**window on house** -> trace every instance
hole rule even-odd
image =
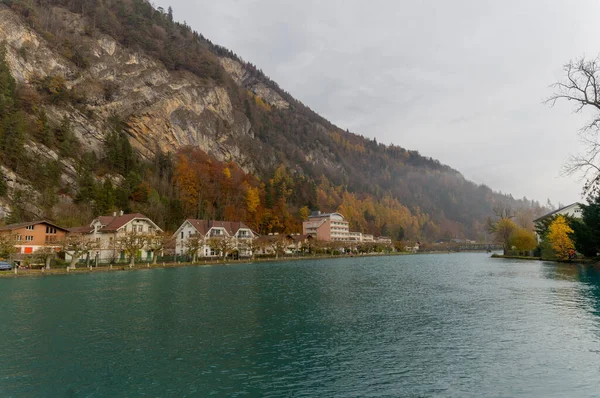
[[[185,238],[184,237],[184,231],[182,231],[181,234],[181,239]]]
[[[56,234],[57,232],[56,228],[48,226],[46,228],[46,234]]]
[[[20,241],[22,240],[22,236],[20,235],[16,235],[15,237],[16,241]]]
[[[26,236],[25,239],[27,241],[33,241],[34,237],[32,236]]]
[[[34,230],[34,225],[29,225],[31,226],[27,226],[26,229],[29,230]]]

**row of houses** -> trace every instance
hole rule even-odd
[[[283,247],[284,252],[295,252],[308,245],[312,239],[325,242],[369,243],[392,244],[391,239],[384,237],[375,238],[371,235],[348,231],[348,223],[340,213],[323,214],[315,213],[303,224],[304,234],[262,236],[242,222],[189,219],[185,220],[172,237],[173,244],[167,249],[177,255],[190,254],[190,241],[196,241],[194,249],[199,257],[213,257],[221,255],[223,250],[215,245],[215,240],[227,241],[229,252],[235,251],[242,257],[273,252],[275,246]],[[122,212],[106,216],[99,216],[87,225],[73,228],[64,228],[45,220],[25,223],[13,224],[0,227],[0,234],[9,234],[14,236],[17,253],[24,255],[31,254],[43,248],[49,248],[58,251],[63,247],[61,243],[71,236],[77,236],[86,241],[95,243],[91,253],[85,253],[85,256],[94,258],[98,261],[103,262],[124,259],[125,254],[118,243],[119,239],[130,234],[136,234],[150,236],[163,232],[161,228],[149,218],[140,213],[126,214]],[[141,259],[151,261],[156,254],[151,247],[140,247],[138,255]]]

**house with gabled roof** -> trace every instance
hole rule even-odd
[[[175,254],[182,255],[188,254],[188,239],[193,236],[197,236],[201,241],[198,252],[199,257],[212,257],[220,255],[214,247],[209,247],[210,239],[227,239],[231,241],[232,247],[238,251],[240,256],[252,256],[252,241],[259,235],[243,222],[191,219],[186,219],[174,234],[175,242]]]
[[[152,235],[163,231],[151,219],[140,213],[125,214],[116,212],[111,216],[100,216],[95,219],[88,225],[69,229],[69,234],[78,234],[95,241],[98,248],[91,254],[92,258],[97,257],[99,262],[114,261],[125,258],[125,253],[117,247],[117,239],[129,233]],[[142,261],[148,261],[152,260],[152,251],[144,248],[140,253]]]
[[[573,218],[578,219],[582,218],[582,211],[581,204],[577,202],[566,206],[564,206],[559,208],[533,220],[536,232],[535,232],[538,242],[542,241],[541,240],[541,236],[538,235],[538,229],[545,223],[549,222],[555,217],[560,215],[564,216],[568,218]]]
[[[556,216],[561,215],[573,218],[582,218],[581,211],[581,204],[577,202],[566,206],[564,206],[558,209],[548,213],[540,217],[533,220],[534,224],[549,218]]]
[[[30,254],[42,248],[50,247],[58,250],[61,246],[61,242],[65,239],[68,230],[59,226],[49,221],[43,220],[36,221],[11,224],[0,227],[0,234],[10,234],[14,235],[16,244],[17,252],[21,254]]]

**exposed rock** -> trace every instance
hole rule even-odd
[[[50,120],[58,124],[63,117],[69,117],[75,135],[90,149],[98,151],[107,130],[107,120],[112,116],[117,116],[126,123],[133,145],[147,156],[159,149],[163,151],[174,151],[183,146],[195,146],[222,160],[233,160],[241,165],[248,171],[254,169],[239,145],[255,137],[250,131],[250,123],[244,115],[235,112],[226,90],[186,72],[170,72],[160,62],[141,53],[132,51],[122,46],[109,36],[98,34],[90,36],[84,34],[84,23],[81,16],[60,8],[54,9],[59,18],[80,35],[79,39],[89,51],[89,65],[85,70],[78,67],[58,53],[37,33],[31,30],[19,17],[6,7],[0,7],[0,41],[7,42],[7,60],[13,76],[22,84],[31,84],[37,79],[58,74],[66,78],[66,86],[86,100],[84,106],[76,109],[69,105],[58,105],[48,106],[46,111]],[[266,100],[284,106],[268,89],[260,89]],[[252,145],[261,145],[257,140]]]
[[[256,95],[260,97],[271,105],[281,109],[289,109],[289,103],[282,98],[281,95],[261,82],[256,82],[252,81],[250,74],[240,62],[227,57],[220,57],[219,60],[223,67],[238,85],[249,89]]]

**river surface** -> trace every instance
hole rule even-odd
[[[485,254],[446,254],[306,261],[178,268],[29,278],[0,278],[0,397],[95,397],[146,396],[155,397],[218,396],[311,397],[482,397],[600,397],[600,269],[589,266],[491,259]]]

